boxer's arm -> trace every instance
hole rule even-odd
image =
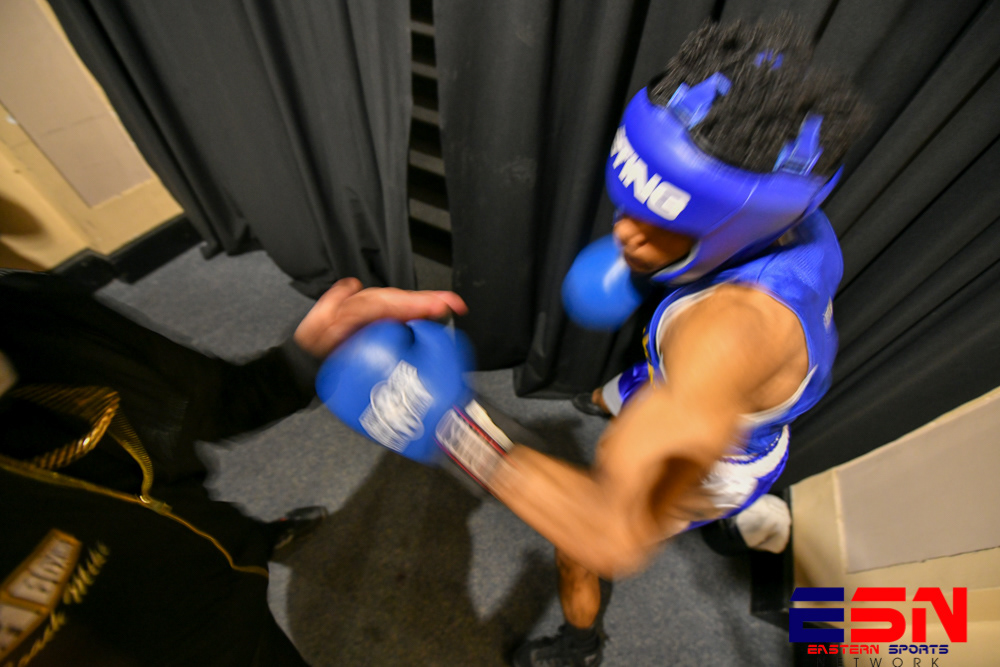
[[[511,451],[510,462],[496,477],[494,493],[518,515],[580,564],[603,576],[626,574],[640,569],[666,535],[678,500],[740,436],[740,415],[757,411],[760,389],[788,368],[804,341],[795,316],[768,297],[763,297],[785,313],[773,310],[769,304],[741,298],[739,289],[712,296],[687,310],[671,325],[663,342],[664,366],[669,382],[636,397],[606,431],[593,469],[581,469],[520,446]]]

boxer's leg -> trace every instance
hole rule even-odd
[[[566,623],[562,625],[556,635],[533,640],[521,646],[513,657],[513,667],[595,667],[600,664],[602,657],[602,642],[596,624],[601,605],[600,581],[596,575],[577,563],[557,549],[556,558],[559,574],[559,595]]]
[[[594,390],[591,395],[591,402],[599,408],[604,413],[611,416],[611,411],[608,406],[603,397],[604,391],[604,387],[601,387]]]
[[[600,584],[598,576],[580,565],[556,548],[556,559],[559,575],[559,596],[564,616],[568,623],[580,629],[591,628],[596,620],[601,605]]]
[[[595,404],[600,406],[605,413],[612,416],[617,416],[621,409],[624,403],[626,395],[622,390],[623,378],[627,384],[631,369],[616,376],[610,380],[604,385],[594,390],[592,394],[592,400]]]
[[[623,406],[640,387],[647,386],[650,382],[649,365],[641,361],[613,378],[604,385],[595,389],[589,394],[584,393],[574,396],[572,403],[579,410],[587,415],[617,416]]]

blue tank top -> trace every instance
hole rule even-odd
[[[817,403],[829,388],[838,339],[833,319],[832,300],[843,273],[843,261],[836,235],[824,213],[817,210],[764,252],[736,266],[726,267],[669,293],[658,306],[648,327],[645,345],[647,359],[658,380],[662,382],[661,359],[657,349],[658,329],[684,306],[710,294],[712,289],[721,284],[740,284],[764,291],[785,305],[798,317],[805,334],[808,356],[808,374],[795,395],[783,404],[773,409],[747,416],[751,430],[743,449],[749,454],[761,452],[771,446],[786,425]]]

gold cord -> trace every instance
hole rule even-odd
[[[210,541],[224,556],[232,569],[268,577],[268,571],[265,567],[237,565],[226,549],[213,537],[172,512],[170,505],[149,495],[153,482],[153,464],[138,436],[120,409],[120,397],[115,390],[103,387],[78,387],[39,384],[20,387],[10,392],[11,396],[32,402],[59,413],[81,418],[89,423],[90,429],[87,434],[57,449],[27,461],[19,461],[0,454],[0,468],[47,483],[76,488],[144,506],[183,525],[199,536]],[[138,495],[128,494],[55,472],[81,458],[94,449],[107,432],[135,460],[142,470],[141,488]]]

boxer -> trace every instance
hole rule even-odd
[[[515,665],[598,665],[602,642],[595,623],[600,605],[599,579],[638,574],[665,541],[683,531],[778,499],[761,500],[783,469],[788,453],[790,422],[814,405],[829,387],[837,340],[831,304],[844,267],[835,233],[819,206],[837,184],[844,152],[865,127],[867,113],[855,93],[836,76],[811,69],[809,39],[786,18],[772,23],[708,25],[690,36],[664,73],[630,100],[614,139],[606,167],[606,191],[617,208],[613,234],[581,251],[563,282],[563,300],[568,316],[583,326],[610,330],[621,325],[647,297],[661,300],[643,338],[646,360],[593,393],[596,404],[613,415],[590,468],[581,468],[509,442],[470,398],[460,375],[470,367],[468,346],[462,337],[430,324],[387,323],[365,331],[338,351],[321,374],[319,394],[344,409],[346,393],[362,396],[343,418],[359,431],[408,456],[426,462],[453,461],[554,544],[560,573],[560,599],[566,620],[557,636],[528,642],[515,654]],[[763,547],[780,552],[789,535],[787,507],[783,519],[760,540]]]

